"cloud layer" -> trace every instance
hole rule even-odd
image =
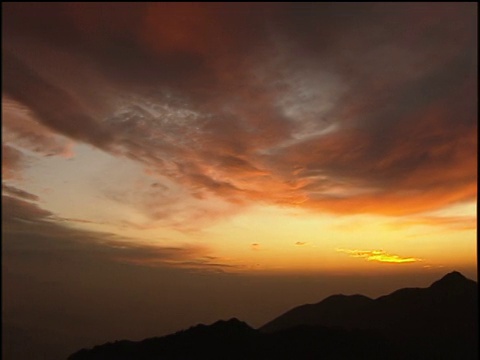
[[[11,195],[2,195],[2,206],[8,210],[2,216],[2,235],[4,247],[4,255],[9,259],[16,256],[21,256],[21,252],[30,253],[43,253],[53,257],[58,256],[65,252],[70,253],[80,252],[97,261],[110,261],[153,267],[172,267],[204,272],[221,272],[225,269],[234,270],[235,266],[223,262],[220,258],[209,255],[209,247],[198,244],[180,244],[173,246],[161,246],[138,241],[133,241],[126,237],[104,232],[81,230],[68,225],[82,220],[62,218],[42,208],[35,201],[39,198],[34,195],[19,189],[4,184],[2,191]]]
[[[7,178],[19,160],[9,143],[41,149],[42,154],[69,155],[68,139],[84,142],[114,154],[138,161],[154,174],[158,174],[183,187],[187,195],[196,199],[215,198],[240,206],[255,202],[303,207],[327,212],[401,215],[424,212],[459,202],[477,199],[477,135],[476,5],[472,3],[412,4],[312,4],[28,4],[5,4],[3,90],[8,97],[6,119]],[[159,211],[143,205],[152,216]]]

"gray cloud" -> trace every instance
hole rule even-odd
[[[3,190],[15,196],[2,195],[2,206],[9,210],[2,215],[3,233],[6,237],[6,250],[24,246],[25,251],[39,251],[52,254],[62,251],[83,251],[98,261],[116,261],[144,266],[165,267],[177,267],[189,269],[209,271],[223,266],[230,267],[226,264],[222,265],[219,258],[208,256],[208,247],[199,245],[159,246],[151,244],[146,244],[109,233],[83,230],[71,226],[69,224],[83,222],[79,219],[70,219],[60,217],[27,200],[36,200],[34,195],[4,184]]]
[[[19,189],[13,186],[8,185],[4,183],[2,183],[2,192],[4,192],[12,196],[26,200],[33,201],[38,201],[39,197],[36,195],[30,193],[21,189]]]
[[[43,209],[36,204],[13,197],[5,195],[2,195],[2,205],[4,209],[8,209],[8,211],[2,213],[2,221],[6,221],[8,226],[12,222],[16,222],[19,220],[23,222],[34,222],[41,221],[50,217],[54,214],[49,211],[44,209]]]
[[[2,175],[4,179],[8,179],[17,178],[21,177],[21,168],[25,165],[27,161],[26,156],[22,152],[11,146],[2,142]]]
[[[476,100],[476,19],[472,4],[369,4],[328,4],[217,5],[143,4],[138,6],[65,4],[25,10],[21,5],[9,5],[5,36],[4,91],[30,109],[44,125],[66,136],[133,159],[184,187],[188,195],[201,199],[213,196],[238,205],[259,201],[278,204],[299,204],[322,211],[397,214],[420,212],[475,198],[476,194]],[[42,28],[46,17],[54,27],[65,30],[58,35]],[[46,61],[56,54],[64,69],[63,73]],[[106,13],[109,21],[98,19],[94,13]],[[40,56],[33,58],[28,55],[34,47]],[[178,15],[184,22],[171,22]],[[37,12],[45,17],[38,20]]]
[[[17,144],[16,145],[46,156],[58,155],[65,156],[72,156],[71,150],[72,142],[65,138],[60,136],[35,120],[33,114],[26,108],[17,102],[5,96],[2,99],[2,126],[4,130],[4,142]]]

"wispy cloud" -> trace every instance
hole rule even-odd
[[[416,262],[423,261],[423,259],[412,257],[406,257],[388,253],[383,250],[360,250],[340,249],[336,249],[337,252],[345,253],[352,257],[358,258],[362,258],[368,261],[373,261],[389,263],[411,263]]]
[[[178,244],[174,246],[157,245],[143,242],[111,233],[77,229],[68,226],[69,222],[83,221],[79,219],[62,218],[32,202],[26,201],[20,197],[14,197],[2,195],[2,206],[9,210],[2,215],[2,233],[6,250],[20,246],[27,250],[34,252],[40,251],[55,254],[78,249],[84,250],[84,255],[100,261],[113,261],[151,267],[170,267],[188,269],[199,271],[221,271],[218,269],[237,269],[238,266],[229,264],[226,260],[217,257],[209,256],[209,247],[192,244]]]
[[[2,206],[4,209],[8,209],[8,211],[2,213],[2,222],[9,224],[14,223],[20,221],[23,223],[43,222],[45,220],[53,218],[54,214],[51,212],[42,208],[36,204],[29,201],[25,201],[18,197],[14,197],[6,195],[2,195]]]
[[[424,216],[420,215],[410,219],[399,219],[394,223],[391,224],[392,228],[399,228],[406,227],[414,225],[425,225],[439,227],[444,227],[449,229],[458,230],[473,230],[477,228],[477,219],[475,215],[469,216]]]
[[[5,5],[4,70],[4,91],[9,100],[7,127],[9,141],[31,148],[45,143],[44,153],[68,154],[68,143],[50,133],[95,146],[119,157],[128,157],[184,188],[187,198],[214,199],[240,206],[256,202],[294,206],[343,214],[360,213],[399,215],[420,213],[477,197],[476,21],[474,3],[440,4],[427,10],[423,4],[350,4],[356,17],[354,24],[341,15],[343,5],[323,4],[300,5],[286,4],[233,5],[148,3],[125,7],[112,4],[69,4],[41,5]],[[58,32],[46,31],[44,20]],[[106,14],[107,20],[94,17],[97,13]],[[39,122],[26,119],[24,110]],[[152,211],[151,206],[138,205],[145,211]],[[186,19],[178,25],[172,18]],[[19,126],[13,118],[25,121]]]
[[[9,185],[5,183],[2,183],[2,193],[5,193],[11,196],[31,201],[38,201],[39,197],[36,195],[15,187]]]
[[[73,156],[72,150],[73,142],[67,138],[52,130],[47,127],[35,118],[34,114],[25,106],[7,96],[2,96],[2,118],[3,116],[2,126],[4,130],[4,136],[3,141],[18,144],[16,145],[45,156],[51,156],[55,155],[69,158]]]
[[[14,147],[2,142],[2,175],[3,179],[7,179],[18,180],[22,178],[22,168],[26,165],[27,161],[27,157],[19,150]]]

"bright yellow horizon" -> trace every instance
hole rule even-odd
[[[226,201],[216,197],[205,199],[188,198],[178,205],[178,213],[173,207],[166,216],[155,218],[139,206],[155,206],[155,198],[134,199],[136,193],[140,195],[152,182],[161,186],[173,186],[165,179],[151,174],[133,161],[112,156],[85,146],[72,147],[78,154],[73,158],[53,158],[39,159],[41,167],[26,169],[24,179],[19,183],[37,194],[48,194],[38,205],[54,214],[49,221],[76,229],[107,234],[126,247],[145,247],[161,254],[163,248],[176,247],[191,249],[177,258],[156,258],[154,254],[144,259],[119,258],[115,260],[150,266],[165,266],[222,271],[236,273],[321,273],[429,271],[433,269],[476,266],[476,202],[471,201],[446,206],[438,210],[399,216],[368,214],[342,214],[305,208],[297,204],[246,204]],[[101,186],[109,186],[111,195],[104,197],[88,184],[100,181]],[[182,187],[175,186],[175,196],[185,196]],[[75,172],[83,167],[89,172]],[[73,170],[62,171],[62,167]]]

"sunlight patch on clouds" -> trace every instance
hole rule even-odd
[[[384,250],[360,250],[340,249],[336,249],[336,251],[348,254],[352,257],[359,258],[363,258],[369,261],[373,261],[391,263],[411,263],[420,261],[424,261],[422,259],[411,257],[403,257],[398,255],[386,253]]]

